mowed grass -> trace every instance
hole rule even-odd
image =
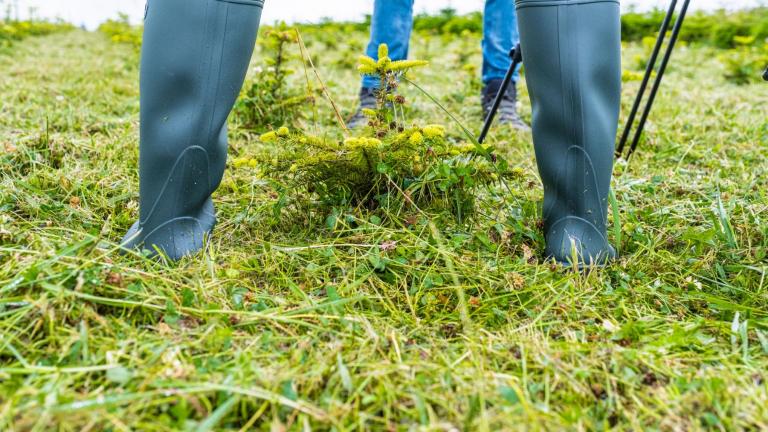
[[[1,430],[548,430],[559,429],[756,430],[768,428],[768,194],[768,85],[735,86],[724,81],[716,49],[683,46],[677,51],[640,150],[631,162],[617,165],[614,187],[617,202],[609,235],[622,254],[616,264],[584,274],[553,267],[542,258],[541,193],[530,137],[495,128],[492,143],[524,174],[522,179],[482,194],[474,220],[460,225],[447,214],[413,211],[392,215],[385,225],[362,209],[349,209],[331,225],[320,212],[297,212],[291,204],[275,215],[281,188],[251,168],[228,168],[222,188],[215,195],[220,221],[206,251],[176,264],[117,253],[116,243],[138,215],[138,55],[130,46],[114,44],[98,33],[76,32],[25,40],[0,59],[0,420]],[[476,77],[462,66],[479,64],[479,38],[415,37],[413,55],[433,63],[413,77],[475,131],[480,128]],[[360,33],[319,41],[304,35],[319,71],[338,104],[348,113],[354,108],[358,82],[353,66],[366,37]],[[445,123],[458,139],[461,131],[432,102],[404,85],[413,121]],[[249,157],[264,148],[254,132],[241,129],[233,119],[230,157]],[[318,111],[305,121],[306,130],[338,135],[328,103],[318,98]],[[636,70],[634,56],[644,56],[641,46],[625,48],[625,69]],[[624,88],[624,117],[636,92],[637,81]],[[301,63],[293,62],[295,86],[306,78]],[[531,110],[524,89],[521,110],[528,119]],[[253,66],[266,60],[257,54]]]

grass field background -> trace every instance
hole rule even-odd
[[[206,251],[176,264],[118,253],[116,244],[138,214],[138,50],[97,32],[74,31],[20,40],[0,54],[0,400],[0,430],[206,430],[599,430],[613,427],[626,430],[768,429],[768,121],[768,84],[755,80],[740,86],[725,79],[724,51],[702,44],[682,45],[676,52],[640,150],[630,163],[618,162],[613,187],[617,201],[608,235],[621,251],[618,262],[587,274],[558,269],[542,259],[541,194],[530,136],[496,128],[491,142],[523,174],[506,189],[490,190],[478,197],[478,215],[463,225],[443,213],[407,213],[383,222],[362,210],[345,210],[330,226],[324,214],[272,209],[281,192],[249,165],[228,167],[222,188],[215,195],[220,221]],[[479,87],[480,39],[474,34],[413,37],[412,56],[432,62],[412,78],[474,130],[480,129]],[[303,35],[318,70],[345,115],[354,110],[359,79],[353,67],[367,37],[362,30],[323,40]],[[413,121],[445,124],[458,142],[462,134],[440,109],[414,88],[403,86]],[[624,117],[634,97],[647,48],[639,42],[624,46]],[[235,116],[232,120],[230,160],[248,158],[266,148]],[[339,134],[329,103],[318,96],[316,114],[301,122],[309,132]],[[302,86],[305,72],[301,62],[293,60],[292,86]],[[521,85],[521,113],[530,120],[528,96]],[[253,67],[263,66],[266,58],[257,51]]]

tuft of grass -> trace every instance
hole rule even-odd
[[[685,45],[677,52],[639,152],[616,169],[612,241],[620,243],[622,255],[617,263],[589,274],[562,272],[543,260],[539,184],[529,137],[498,127],[490,138],[499,155],[521,167],[521,179],[510,188],[490,187],[477,198],[478,216],[459,223],[448,211],[395,215],[385,224],[362,209],[341,209],[332,226],[313,213],[289,208],[273,212],[284,195],[281,183],[257,178],[245,167],[231,166],[216,197],[220,223],[204,252],[175,264],[116,253],[116,243],[137,215],[138,57],[132,44],[115,44],[101,33],[73,32],[19,41],[11,52],[0,56],[0,95],[3,101],[0,134],[0,430],[81,429],[144,430],[435,430],[594,429],[749,430],[768,428],[768,257],[768,155],[764,84],[735,85],[724,80],[716,48]],[[480,95],[446,71],[456,67],[455,52],[477,52],[477,35],[414,40],[414,56],[429,59],[434,67],[419,72],[418,83],[472,130],[481,128]],[[340,41],[305,38],[309,52],[325,52],[315,65],[329,93],[349,112],[355,107],[358,75],[344,62],[365,43],[367,33],[351,28]],[[413,105],[409,116],[425,123],[449,124],[444,111],[406,84],[401,90]],[[270,150],[247,130],[235,129],[230,152],[233,161]],[[317,102],[317,135],[338,128],[333,107]],[[627,109],[638,83],[628,81],[623,92]],[[633,42],[624,49],[628,60],[644,49]],[[526,93],[521,86],[523,117],[531,118]],[[479,65],[478,52],[464,61]],[[299,87],[306,77],[288,76]],[[447,136],[463,133],[453,124]],[[254,66],[266,60],[257,52]]]

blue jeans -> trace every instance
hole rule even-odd
[[[485,84],[496,79],[503,79],[511,63],[509,52],[519,41],[514,0],[486,0],[484,14],[484,34],[482,44],[483,57],[482,78]],[[414,0],[375,0],[371,26],[371,37],[366,53],[376,60],[379,45],[385,42],[389,47],[390,57],[394,60],[408,59],[409,42],[413,24],[413,10]],[[377,77],[364,76],[362,82],[362,87],[375,88],[380,85]],[[519,77],[519,68],[513,78],[516,83]]]

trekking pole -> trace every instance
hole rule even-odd
[[[616,156],[621,157],[622,155],[641,103],[645,95],[651,77],[656,66],[657,60],[676,8],[677,0],[672,1],[661,25],[657,39],[650,58],[647,64],[644,76],[639,89],[638,94],[635,100],[616,151]]]
[[[669,43],[659,69],[658,74],[650,93],[648,102],[642,115],[631,145],[626,157],[630,158],[636,150],[657,95],[665,72],[679,36],[686,17],[687,11],[690,4],[690,0],[685,0],[678,17],[673,28]]]
[[[497,94],[492,107],[488,114],[483,128],[478,139],[478,143],[482,144],[485,140],[505,94],[508,88],[511,83],[516,69],[523,62],[521,47],[519,43],[510,51],[510,58],[512,59],[512,63],[506,74],[502,84]]]
[[[679,15],[672,32],[670,40],[659,70],[658,75],[650,94],[648,103],[640,121],[631,146],[627,155],[628,159],[635,152],[637,147],[660,86],[665,72],[677,41],[685,19],[690,2],[690,0],[685,0],[682,7]]]

